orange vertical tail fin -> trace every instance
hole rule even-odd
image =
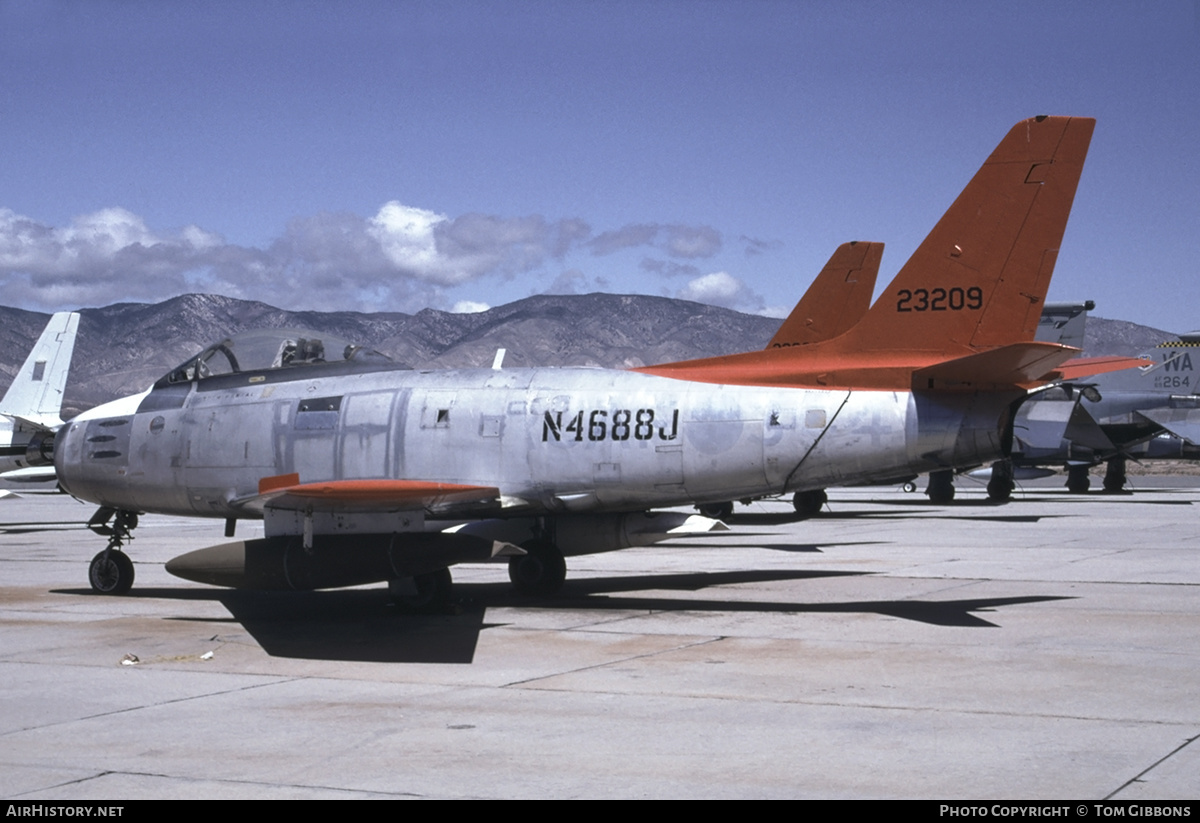
[[[857,350],[939,350],[947,354],[965,354],[1012,343],[1033,341],[1095,123],[1091,118],[1039,117],[1020,122],[1012,128],[876,302],[862,323],[851,332]]]
[[[690,380],[719,383],[888,389],[965,390],[986,386],[1036,383],[1076,351],[1065,347],[1033,340],[1095,123],[1092,118],[1042,117],[1022,121],[1011,129],[864,317],[842,335],[805,345],[646,367],[638,371]]]
[[[883,250],[884,244],[852,241],[839,246],[767,346],[768,349],[812,344],[837,337],[856,325],[869,310]]]

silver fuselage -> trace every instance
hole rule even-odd
[[[55,446],[58,477],[71,495],[103,505],[134,511],[229,518],[260,516],[238,504],[257,493],[261,478],[297,472],[300,482],[384,478],[491,486],[501,490],[502,514],[638,511],[658,506],[745,498],[909,475],[934,468],[971,466],[1000,456],[1014,393],[942,394],[715,385],[614,370],[569,368],[427,371],[386,368],[344,375],[300,368],[283,372],[243,373],[172,385],[100,406],[78,417],[60,432]]]

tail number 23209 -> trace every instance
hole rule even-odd
[[[983,308],[983,290],[979,287],[971,287],[964,289],[957,286],[948,289],[942,288],[909,290],[904,288],[898,291],[897,312],[947,311],[976,310]]]

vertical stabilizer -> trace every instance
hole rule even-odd
[[[60,412],[79,321],[78,313],[61,312],[53,315],[0,403],[0,414],[28,421],[46,428],[53,428],[61,424]]]
[[[806,345],[834,338],[846,332],[861,320],[870,307],[883,250],[884,244],[852,241],[839,246],[767,346],[771,348]]]
[[[1094,308],[1094,302],[1089,300],[1082,303],[1060,303],[1048,304],[1044,307],[1039,321],[1035,339],[1039,341],[1055,343],[1083,350],[1085,341],[1086,323],[1089,311]]]
[[[1022,121],[1012,128],[852,333],[858,351],[940,351],[950,356],[1033,340],[1095,123],[1094,118],[1040,117]]]
[[[637,371],[688,380],[717,383],[887,390],[966,391],[1029,386],[1064,376],[1058,369],[1076,350],[1058,344],[1033,342],[1095,123],[1094,119],[1044,116],[1020,122],[1011,129],[889,285],[857,324],[841,335],[797,347],[771,347],[766,350],[645,367]],[[1095,373],[1131,366],[1131,360],[1121,358],[1085,366]]]

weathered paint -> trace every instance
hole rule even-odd
[[[255,385],[253,373],[194,382],[179,408],[167,409],[149,393],[131,415],[128,406],[100,406],[74,420],[58,437],[58,471],[66,488],[75,495],[117,508],[222,517],[258,516],[234,502],[255,495],[262,477],[296,473],[302,482],[382,478],[494,486],[532,512],[627,510],[713,499],[759,496],[950,465],[966,450],[985,460],[1001,447],[1004,406],[994,395],[923,397],[904,392],[829,392],[807,389],[699,385],[642,374],[592,369],[422,371],[394,370]]]

